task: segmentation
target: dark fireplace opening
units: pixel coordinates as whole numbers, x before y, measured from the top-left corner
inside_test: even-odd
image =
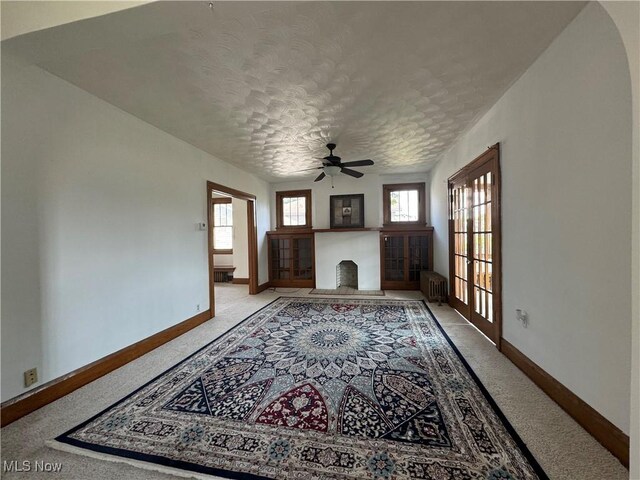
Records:
[[[336,279],[337,288],[344,287],[358,289],[358,268],[357,264],[350,260],[344,260],[339,263],[336,268],[337,280]]]

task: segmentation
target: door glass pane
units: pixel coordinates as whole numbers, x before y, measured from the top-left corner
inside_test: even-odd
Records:
[[[463,185],[453,187],[451,198],[451,214],[453,222],[454,266],[455,279],[454,280],[454,295],[462,302],[468,304],[467,269],[468,241],[467,236],[468,201],[469,189]]]
[[[473,310],[487,320],[493,321],[492,270],[492,235],[491,230],[492,226],[491,217],[491,175],[487,173],[479,176],[472,181],[474,192],[472,198],[473,205],[471,210],[473,217],[472,221],[473,229],[473,263]]]
[[[428,238],[424,235],[414,235],[408,237],[409,247],[409,263],[408,267],[409,271],[409,281],[420,281],[420,270],[429,270],[428,257]]]
[[[290,279],[290,269],[291,265],[290,250],[290,239],[275,238],[271,240],[272,262],[272,272],[274,279]]]
[[[392,281],[404,281],[404,236],[384,236],[385,262],[384,270],[385,274],[385,280]]]
[[[295,238],[292,240],[293,244],[293,279],[312,279],[312,257],[311,238]]]

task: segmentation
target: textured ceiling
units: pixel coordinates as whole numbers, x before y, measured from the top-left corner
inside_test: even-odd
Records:
[[[136,116],[216,156],[271,181],[315,176],[316,172],[294,173],[321,164],[313,158],[328,154],[324,146],[329,140],[339,144],[335,153],[347,161],[371,157],[377,164],[358,170],[381,173],[426,171],[476,116],[490,107],[584,6],[583,2],[216,2],[212,11],[206,2],[160,2],[36,34],[18,46],[23,52],[38,51],[35,61],[45,69]]]

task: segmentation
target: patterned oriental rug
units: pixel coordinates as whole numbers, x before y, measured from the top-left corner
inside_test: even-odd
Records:
[[[191,356],[109,408],[57,438],[52,447],[183,476],[201,478],[213,475],[234,479],[375,480],[509,480],[544,479],[548,478],[422,301],[368,299],[288,298],[281,297]]]

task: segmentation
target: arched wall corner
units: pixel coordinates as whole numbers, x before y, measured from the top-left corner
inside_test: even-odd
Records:
[[[630,479],[640,478],[640,294],[640,226],[640,67],[640,3],[632,1],[599,1],[601,5],[607,13],[617,28],[626,51],[629,68],[632,93],[632,250],[631,254],[632,268],[631,288],[632,308],[632,337],[630,434]]]

